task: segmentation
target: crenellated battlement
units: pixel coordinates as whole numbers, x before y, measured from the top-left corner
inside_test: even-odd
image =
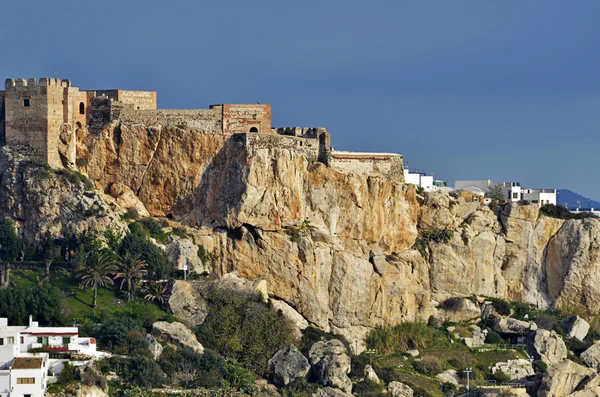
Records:
[[[31,78],[27,79],[21,78],[14,79],[10,78],[5,80],[5,89],[8,90],[22,88],[49,87],[54,87],[67,88],[71,87],[71,83],[69,79],[63,80],[56,78],[52,78],[42,77],[37,82],[36,78]]]

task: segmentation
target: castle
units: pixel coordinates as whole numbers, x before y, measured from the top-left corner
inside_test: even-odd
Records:
[[[52,78],[6,79],[4,91],[0,91],[0,144],[8,146],[17,152],[48,164],[55,168],[69,167],[76,163],[75,144],[80,131],[98,134],[110,123],[174,126],[184,129],[196,129],[207,133],[230,134],[235,141],[243,144],[252,150],[268,147],[287,147],[303,153],[309,161],[318,161],[341,171],[374,174],[391,174],[403,180],[402,156],[395,154],[375,153],[337,152],[330,147],[330,134],[323,128],[272,128],[271,104],[224,104],[212,105],[207,109],[180,110],[157,109],[157,92],[114,89],[110,90],[82,90],[71,85],[71,81]]]

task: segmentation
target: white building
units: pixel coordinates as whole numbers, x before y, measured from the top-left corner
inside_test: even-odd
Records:
[[[61,360],[49,360],[49,353],[27,353],[33,349],[41,349],[51,352],[67,352],[94,357],[104,354],[96,351],[96,343],[94,338],[84,338],[78,336],[78,327],[40,327],[38,322],[34,322],[30,315],[29,326],[9,326],[7,318],[0,318],[0,397],[40,397],[44,395],[48,380],[48,370],[52,367],[52,375],[57,374],[57,369],[62,369]]]
[[[413,184],[422,187],[424,191],[429,192],[434,190],[434,180],[433,175],[426,175],[425,173],[415,172],[410,172],[408,168],[404,168],[404,175],[405,183],[409,184]]]
[[[542,189],[522,188],[519,182],[494,182],[491,180],[463,180],[455,182],[455,190],[459,190],[468,189],[466,190],[480,189],[485,192],[488,192],[490,188],[498,184],[502,189],[505,199],[510,202],[517,202],[521,200],[527,200],[540,206],[547,204],[556,204],[556,189]]]
[[[528,189],[522,189],[522,199],[527,200],[533,203],[537,203],[541,206],[547,204],[551,204],[556,205],[557,200],[556,189]]]

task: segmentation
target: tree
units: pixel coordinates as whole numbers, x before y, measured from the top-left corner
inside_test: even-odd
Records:
[[[4,288],[8,287],[10,280],[10,263],[5,263],[9,261],[13,261],[20,256],[24,258],[23,250],[24,240],[17,235],[14,224],[11,220],[5,218],[0,223],[0,261],[3,262],[2,287]]]
[[[46,233],[41,241],[40,246],[41,254],[44,259],[45,268],[45,272],[44,283],[47,284],[50,282],[50,268],[53,261],[61,258],[61,246],[54,240],[49,232]]]
[[[497,185],[490,186],[487,191],[485,195],[493,200],[497,201],[501,201],[505,200],[505,197],[501,184],[495,184]]]
[[[146,269],[146,263],[137,256],[127,252],[116,265],[117,269],[115,273],[115,279],[121,279],[120,290],[122,290],[124,285],[126,286],[126,292],[127,300],[133,300],[135,296],[135,290],[136,282],[141,279],[147,273]]]
[[[147,277],[152,280],[161,280],[168,276],[170,269],[166,253],[150,241],[138,225],[134,223],[137,227],[130,227],[131,232],[124,237],[119,248],[119,254],[124,255],[127,253],[137,256],[146,262]]]
[[[168,289],[166,283],[155,281],[153,281],[146,284],[145,289],[146,294],[144,298],[147,300],[160,303],[162,306],[166,302]]]
[[[85,257],[84,261],[78,266],[77,277],[82,287],[93,289],[93,299],[91,307],[95,308],[97,305],[97,290],[99,286],[112,285],[113,281],[110,276],[115,270],[114,259],[111,253],[105,250],[89,252]]]

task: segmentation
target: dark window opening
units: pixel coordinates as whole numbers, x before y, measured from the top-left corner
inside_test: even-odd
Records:
[[[258,129],[255,127],[251,127],[249,131],[249,132],[254,133],[258,133]]]
[[[23,98],[23,103],[24,107],[29,107],[30,105],[30,100],[29,98],[25,98],[24,100]]]
[[[82,101],[79,105],[79,112],[81,115],[85,114],[85,105]]]

